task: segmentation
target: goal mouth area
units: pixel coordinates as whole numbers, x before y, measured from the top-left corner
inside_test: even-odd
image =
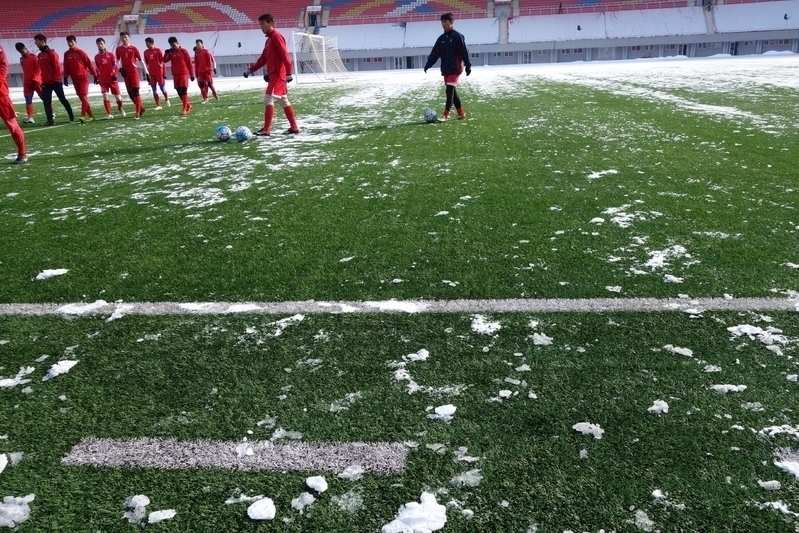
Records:
[[[292,41],[291,45],[294,63],[294,76],[298,83],[327,82],[334,82],[339,79],[347,76],[348,72],[342,61],[340,56],[336,37],[310,34],[303,32],[292,32]]]

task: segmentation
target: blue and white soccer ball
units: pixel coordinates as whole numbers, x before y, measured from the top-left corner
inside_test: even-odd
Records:
[[[235,131],[235,135],[236,139],[240,142],[244,142],[251,139],[253,137],[253,133],[248,127],[244,126],[239,126]]]
[[[432,109],[425,109],[423,115],[425,122],[430,123],[436,122],[436,121],[438,117],[436,111]]]
[[[219,125],[216,130],[216,136],[219,141],[229,141],[232,135],[231,129],[226,125]]]

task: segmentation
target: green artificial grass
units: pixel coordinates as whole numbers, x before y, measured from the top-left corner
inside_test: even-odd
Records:
[[[791,94],[765,85],[759,91],[787,101],[776,110],[768,97],[752,99],[747,105],[760,115],[784,113],[779,135],[741,115],[727,118],[688,111],[678,103],[519,74],[498,77],[499,89],[479,84],[460,88],[469,120],[427,126],[420,118],[424,106],[439,108],[443,92],[434,80],[409,85],[376,113],[370,102],[381,89],[350,82],[334,86],[302,86],[291,94],[304,134],[221,144],[212,138],[217,124],[259,126],[263,112],[260,91],[233,92],[181,119],[176,107],[148,112],[140,122],[124,119],[50,129],[37,125],[29,128],[30,165],[0,167],[1,248],[0,300],[8,302],[133,301],[362,300],[396,298],[564,298],[609,296],[608,287],[621,287],[621,296],[765,296],[794,288],[795,238]],[[661,267],[645,266],[655,252],[683,250]],[[41,282],[30,281],[43,269],[69,268],[69,274]],[[628,215],[629,227],[619,227],[609,209]],[[681,284],[664,283],[665,274],[683,279]],[[286,125],[278,112],[275,131]]]
[[[157,526],[165,531],[376,531],[395,517],[398,507],[431,490],[442,505],[455,500],[475,514],[467,519],[457,506],[449,510],[445,531],[501,530],[518,532],[538,523],[542,531],[634,531],[635,510],[641,510],[661,530],[742,531],[787,531],[791,518],[756,505],[779,499],[790,504],[797,498],[796,478],[773,465],[775,448],[796,445],[787,435],[770,438],[757,435],[762,428],[790,423],[799,390],[786,376],[797,372],[793,355],[799,331],[796,314],[711,313],[694,320],[681,313],[531,314],[496,314],[485,318],[502,326],[493,336],[475,332],[468,315],[308,315],[275,334],[274,316],[182,317],[124,317],[119,320],[3,317],[0,321],[2,376],[14,375],[20,366],[35,366],[31,383],[1,390],[2,452],[23,451],[23,459],[0,476],[2,494],[36,494],[31,517],[19,531],[128,531],[132,526],[120,518],[125,499],[143,492],[153,501],[148,510],[175,508],[178,516]],[[411,442],[405,473],[392,476],[369,475],[351,482],[323,472],[331,487],[302,516],[289,505],[304,489],[304,479],[319,472],[168,471],[60,466],[60,459],[84,437],[173,437],[179,439],[268,440],[276,427],[301,432],[303,441]],[[467,386],[460,395],[407,392],[406,382],[395,379],[396,362],[422,349],[430,351],[427,361],[405,363],[414,381],[422,387]],[[223,504],[240,493],[272,497],[279,511],[274,522],[256,523],[246,517],[246,504]],[[733,337],[727,328],[743,324],[780,328],[784,337],[782,357],[759,341]],[[363,508],[352,514],[332,504],[332,498],[354,490],[363,494]],[[80,360],[70,372],[42,383],[45,371],[60,358]],[[455,487],[450,479],[476,467],[484,478],[477,487]],[[458,408],[450,423],[428,420],[429,408],[449,403]],[[598,440],[571,429],[578,422],[598,423],[606,433]],[[331,413],[330,405],[357,391],[360,395],[347,410]],[[747,385],[745,392],[718,394],[708,388],[715,384]],[[761,489],[757,481],[779,479],[784,487],[774,495]],[[463,445],[479,462],[456,462],[454,451]],[[669,412],[659,415],[646,412],[657,398],[669,403]],[[667,351],[665,345],[692,349],[692,358]],[[533,333],[550,336],[552,345],[536,345]],[[511,397],[496,402],[500,390],[511,390]],[[274,426],[257,424],[266,416],[276,419]],[[665,501],[652,498],[655,489],[667,494]],[[706,365],[720,366],[721,372],[705,372]],[[45,362],[34,362],[41,354],[51,354]],[[441,454],[427,445],[444,445]]]

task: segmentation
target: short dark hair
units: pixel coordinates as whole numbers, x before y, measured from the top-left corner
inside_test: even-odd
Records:
[[[195,43],[200,44],[204,44],[202,39],[197,39],[195,42]]]
[[[154,43],[154,39],[152,37],[149,37],[145,38],[145,43]]]
[[[130,35],[129,32],[125,31],[121,31],[119,35],[120,35],[120,37],[124,36],[128,36]]]
[[[274,23],[274,19],[272,15],[267,13],[266,14],[262,14],[258,19],[259,23],[260,22]]]
[[[174,36],[172,36],[168,38],[168,43],[170,44],[177,43],[178,41],[176,37]]]
[[[47,37],[43,34],[39,33],[34,36],[34,40],[40,40],[46,42],[47,42]]]
[[[68,35],[66,38],[67,43],[68,43],[72,41],[76,42],[77,40],[75,36],[73,35]]]
[[[450,12],[449,12],[442,15],[441,14],[440,20],[442,21],[446,20],[452,23],[453,21],[454,23],[454,17],[452,13]]]
[[[26,47],[23,42],[16,42],[15,45],[16,50],[21,53],[23,49],[27,48]]]
[[[102,42],[103,43],[105,43],[105,40],[101,37],[100,37],[96,39],[96,44],[98,44]]]

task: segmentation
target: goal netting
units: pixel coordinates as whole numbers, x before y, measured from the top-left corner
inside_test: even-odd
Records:
[[[292,32],[295,75],[299,84],[301,78],[308,80],[310,75],[321,81],[333,81],[346,75],[347,71],[340,57],[336,37],[316,35],[300,32]]]

